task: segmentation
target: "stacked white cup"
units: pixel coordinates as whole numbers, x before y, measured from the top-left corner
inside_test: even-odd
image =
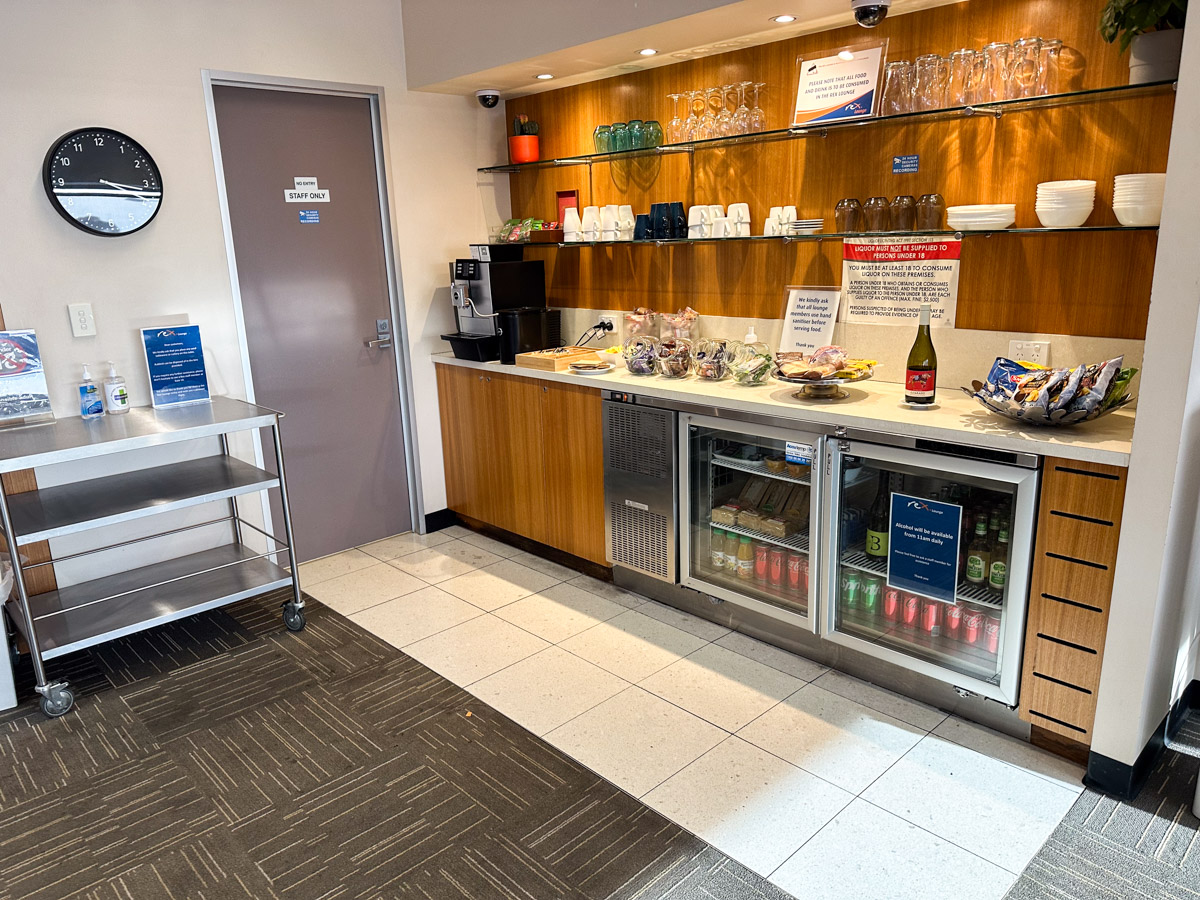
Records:
[[[1095,201],[1096,182],[1091,180],[1070,180],[1040,183],[1037,187],[1037,198],[1035,210],[1043,227],[1052,228],[1066,228],[1082,226],[1093,210]]]
[[[1113,209],[1119,222],[1124,226],[1156,226],[1160,225],[1165,187],[1165,174],[1146,173],[1115,176]]]

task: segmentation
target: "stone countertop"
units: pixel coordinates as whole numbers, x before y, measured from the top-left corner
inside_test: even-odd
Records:
[[[739,385],[728,379],[718,382],[702,381],[693,376],[677,380],[658,375],[636,376],[628,372],[618,357],[613,372],[597,375],[581,375],[457,359],[451,354],[434,354],[434,363],[602,389],[616,390],[654,398],[821,425],[853,428],[1012,452],[1020,452],[1124,467],[1128,466],[1134,423],[1134,412],[1124,409],[1089,423],[1063,428],[1024,427],[988,411],[958,389],[938,389],[935,407],[917,411],[902,405],[903,385],[868,380],[844,387],[851,396],[841,401],[826,403],[796,400],[793,396],[799,388],[772,380],[758,387]]]

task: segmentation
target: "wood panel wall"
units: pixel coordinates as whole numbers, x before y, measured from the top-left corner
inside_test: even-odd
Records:
[[[756,233],[771,206],[795,203],[801,217],[824,216],[831,231],[833,205],[843,197],[940,192],[949,204],[1017,202],[1017,226],[1038,227],[1033,207],[1037,182],[1086,176],[1098,181],[1097,207],[1087,225],[1117,224],[1110,207],[1114,174],[1165,170],[1174,98],[1168,93],[991,117],[877,125],[815,137],[516,173],[510,176],[514,216],[554,216],[556,190],[578,189],[582,204],[628,203],[642,213],[655,201],[750,203]],[[1152,231],[1056,235],[973,237],[964,242],[958,327],[1047,332],[1144,339],[1156,237]],[[839,284],[841,243],[829,241],[681,246],[530,247],[528,256],[546,260],[550,302],[566,307],[675,309],[687,304],[706,314],[779,317],[786,284]],[[670,120],[670,92],[747,79],[768,82],[763,101],[770,128],[788,125],[798,56],[865,39],[868,33],[856,27],[769,44],[508,101],[508,117],[524,112],[540,123],[543,158],[590,152],[594,125],[637,118]],[[1070,48],[1067,77],[1074,88],[1126,84],[1129,60],[1100,39],[1096,26],[1103,0],[973,0],[891,19],[871,34],[890,38],[890,58],[908,58],[1032,34],[1061,37]],[[892,175],[892,155],[921,154],[918,175]]]

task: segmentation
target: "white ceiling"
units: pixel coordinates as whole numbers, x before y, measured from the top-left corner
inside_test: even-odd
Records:
[[[498,89],[506,97],[524,95],[820,31],[854,23],[849,0],[590,0],[511,0],[487,4],[489,15],[502,18],[488,22],[478,15],[479,3],[463,0],[403,0],[406,65],[410,89],[469,95],[482,88]],[[891,16],[967,0],[894,0]],[[796,22],[781,26],[770,19],[783,13],[797,16]],[[642,57],[636,52],[646,46],[660,51],[655,57]],[[552,72],[553,80],[536,81],[536,74]],[[462,8],[472,7],[475,16]]]

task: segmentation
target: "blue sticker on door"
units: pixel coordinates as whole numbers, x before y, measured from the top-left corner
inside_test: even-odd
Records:
[[[299,220],[301,224],[319,224],[320,221],[319,210],[299,210]]]
[[[889,538],[887,584],[892,587],[948,603],[954,603],[958,576],[962,506],[895,493],[891,496],[891,523]]]

